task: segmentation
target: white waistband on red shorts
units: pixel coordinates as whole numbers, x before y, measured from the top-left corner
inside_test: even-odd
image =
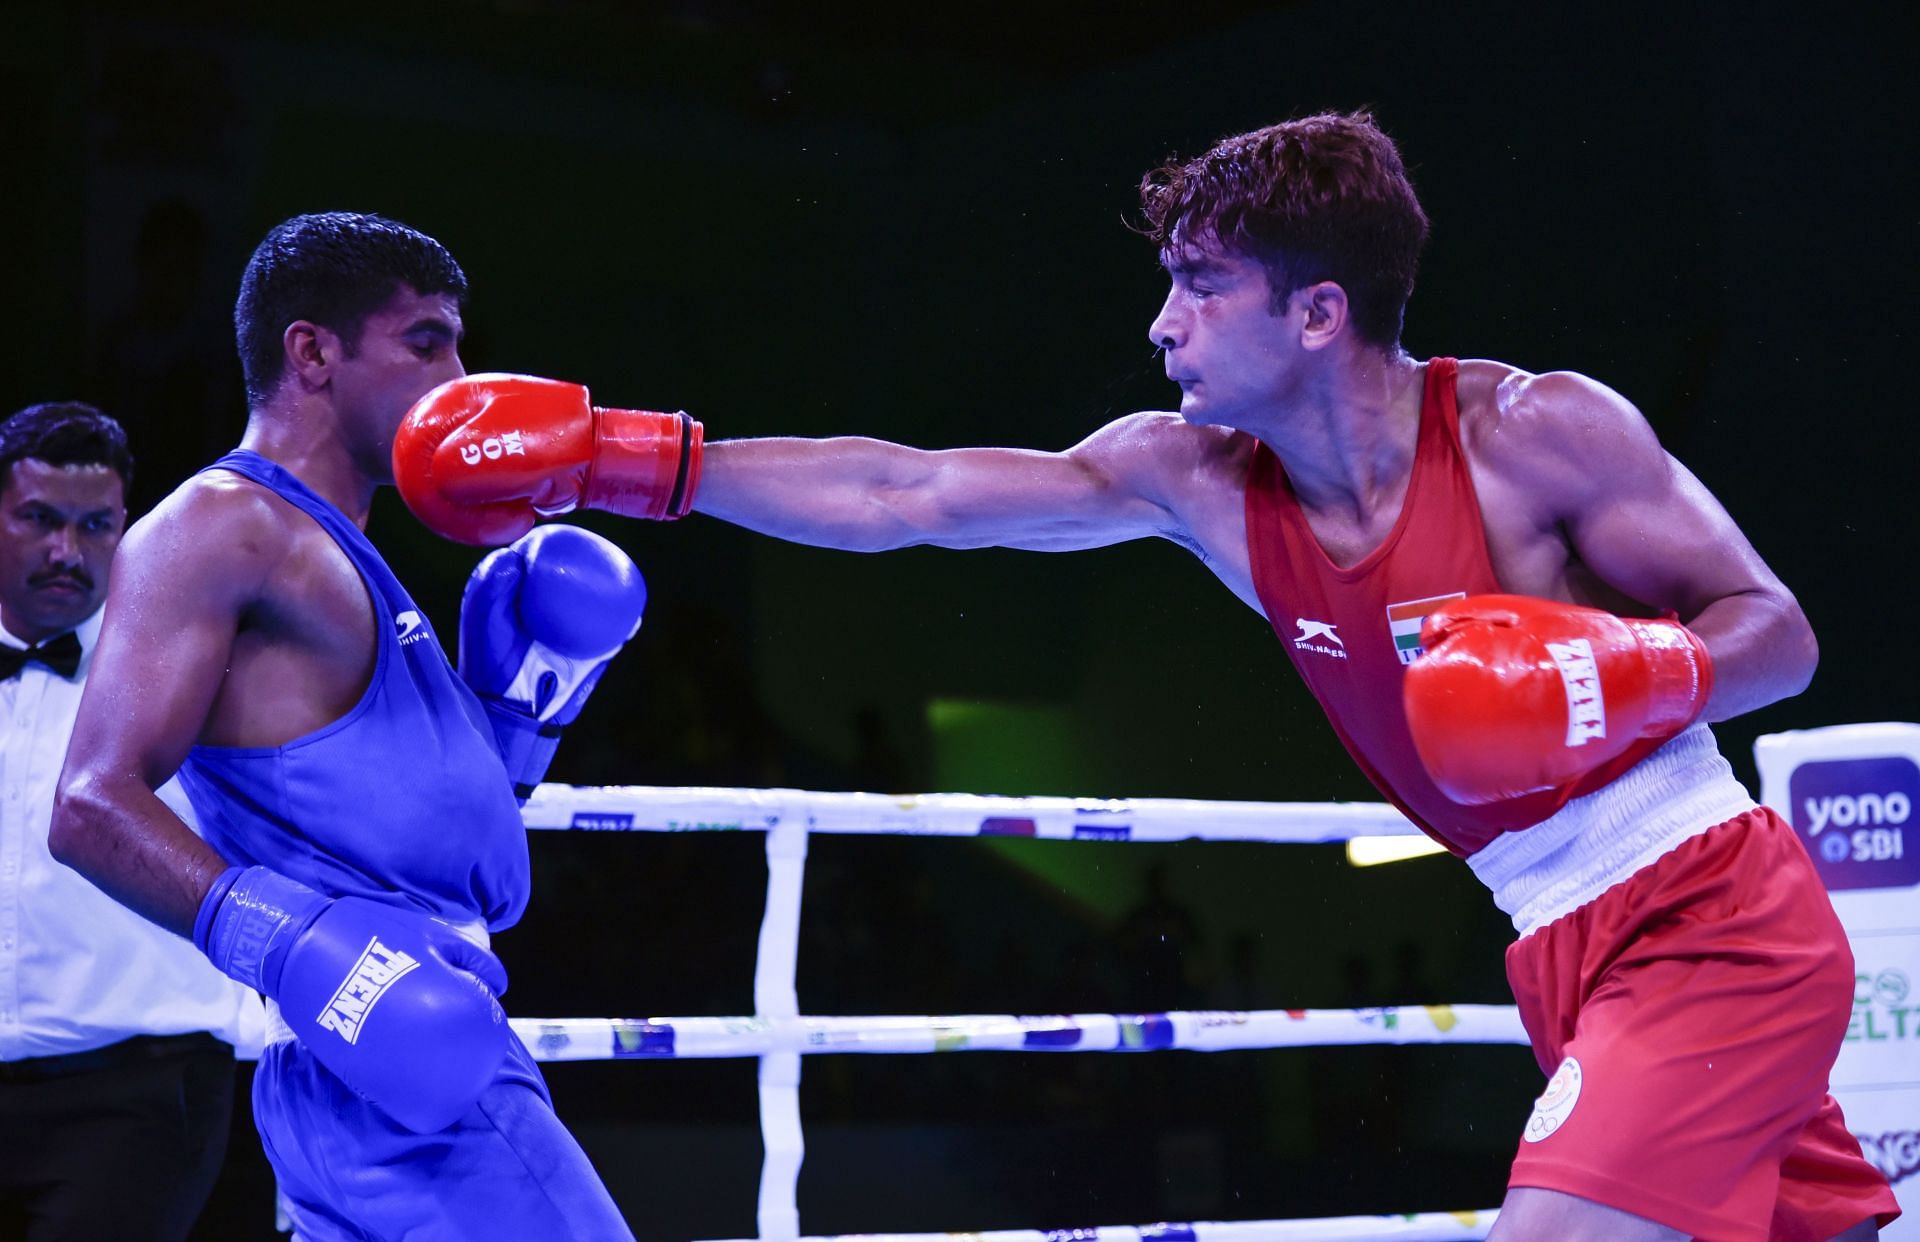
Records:
[[[292,1041],[296,1037],[285,1021],[278,1003],[271,997],[265,997],[266,1024],[265,1045],[270,1046]],[[450,920],[440,919],[467,940],[482,949],[490,949],[490,936],[486,925],[478,920],[462,923],[455,923]]]
[[[1571,800],[1559,812],[1535,825],[1502,834],[1466,860],[1522,936],[1582,906],[1700,833],[1755,808],[1755,803],[1736,779],[1706,725],[1696,725],[1661,746],[1625,773],[1593,793]]]

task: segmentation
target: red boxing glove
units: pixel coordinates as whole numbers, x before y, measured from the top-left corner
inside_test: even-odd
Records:
[[[1520,596],[1473,596],[1427,617],[1420,637],[1426,651],[1406,672],[1403,697],[1416,751],[1437,786],[1457,803],[1484,804],[1566,785],[1622,754],[1639,739],[1672,737],[1696,719],[1711,693],[1713,677],[1709,655],[1699,639],[1676,621],[1622,619],[1600,610]]]
[[[703,426],[685,414],[593,407],[585,386],[513,374],[475,374],[443,384],[419,399],[403,418],[392,449],[393,477],[406,504],[418,519],[441,536],[472,544],[503,545],[530,531],[538,517],[553,516],[583,507],[648,519],[678,518],[690,510],[699,479],[703,440]]]

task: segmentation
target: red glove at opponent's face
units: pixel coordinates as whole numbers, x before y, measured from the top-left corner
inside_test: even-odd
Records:
[[[698,486],[703,440],[703,427],[684,413],[594,407],[584,386],[523,375],[476,374],[442,384],[422,397],[404,417],[393,446],[394,479],[405,502],[418,519],[441,536],[473,544],[502,546],[528,532],[538,519],[583,507],[648,519],[673,519],[689,512]]]

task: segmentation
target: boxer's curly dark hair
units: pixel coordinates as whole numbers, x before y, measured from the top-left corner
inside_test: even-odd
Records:
[[[255,249],[243,274],[234,313],[236,338],[250,408],[264,403],[277,387],[284,370],[283,335],[289,323],[304,319],[338,332],[349,350],[355,349],[365,319],[385,305],[404,284],[421,295],[450,294],[464,305],[468,287],[464,273],[449,251],[436,240],[400,222],[374,214],[331,212],[295,216],[272,229]]]
[[[0,423],[0,484],[9,479],[12,465],[23,459],[39,460],[53,466],[102,465],[112,468],[121,478],[124,489],[131,489],[134,466],[125,431],[117,421],[86,402],[58,400],[24,407]]]
[[[1173,160],[1145,175],[1139,188],[1144,219],[1138,229],[1170,256],[1189,245],[1217,245],[1256,259],[1267,269],[1277,313],[1296,289],[1322,280],[1337,283],[1347,292],[1354,328],[1365,341],[1390,348],[1397,346],[1428,224],[1396,146],[1366,110],[1308,116],[1221,140],[1203,155],[1187,161]]]

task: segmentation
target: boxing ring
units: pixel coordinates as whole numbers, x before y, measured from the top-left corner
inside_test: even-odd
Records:
[[[800,1058],[820,1054],[917,1054],[971,1051],[1104,1052],[1218,1051],[1365,1044],[1527,1044],[1527,1038],[1513,1006],[1437,1004],[1350,1010],[1211,1011],[1115,1014],[821,1017],[800,1013],[795,986],[801,901],[809,837],[815,833],[962,837],[1001,836],[1114,843],[1201,840],[1296,844],[1344,842],[1355,838],[1420,835],[1410,822],[1388,805],[871,794],[704,788],[540,786],[523,810],[527,828],[558,831],[764,832],[769,882],[755,965],[753,1016],[625,1019],[513,1018],[512,1027],[540,1061],[757,1057],[763,1160],[756,1217],[759,1242],[794,1242],[802,1237],[795,1194],[805,1146],[799,1100]],[[1293,1220],[1219,1221],[965,1233],[970,1242],[1304,1242],[1322,1239],[1454,1240],[1484,1238],[1496,1215],[1493,1209]],[[933,1242],[956,1234],[862,1234],[870,1242]]]

